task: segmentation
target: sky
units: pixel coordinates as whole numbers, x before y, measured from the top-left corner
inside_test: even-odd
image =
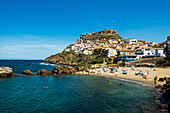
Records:
[[[71,43],[75,43],[76,39],[80,38],[80,34],[90,33],[92,32],[103,31],[105,28],[117,30],[119,34],[122,38],[135,38],[139,40],[143,40],[160,43],[165,41],[170,34],[170,0],[0,0],[0,59],[44,59],[49,56],[56,54],[60,52]]]

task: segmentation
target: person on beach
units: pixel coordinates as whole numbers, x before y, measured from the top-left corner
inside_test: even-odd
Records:
[[[156,84],[157,77],[158,76],[154,77],[154,83]]]

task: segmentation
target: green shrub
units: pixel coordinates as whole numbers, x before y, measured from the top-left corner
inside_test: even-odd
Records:
[[[78,58],[77,62],[81,62],[83,60],[79,59]]]
[[[94,59],[96,60],[94,60],[89,64],[98,64],[102,63],[102,60]]]

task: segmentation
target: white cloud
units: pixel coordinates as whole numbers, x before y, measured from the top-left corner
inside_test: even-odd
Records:
[[[19,35],[17,36],[0,36],[0,59],[37,59],[44,59],[49,56],[55,54],[59,53],[60,52],[72,42],[68,42],[64,40],[63,40],[65,36],[47,36],[29,35]]]
[[[8,46],[1,47],[0,50],[0,54],[1,58],[21,58],[26,59],[32,57],[30,58],[39,59],[44,59],[44,58],[53,54],[55,54],[60,52],[68,45],[11,45],[13,46],[8,45]]]

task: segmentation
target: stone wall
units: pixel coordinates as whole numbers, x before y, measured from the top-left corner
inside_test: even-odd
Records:
[[[108,29],[103,30],[105,31],[94,32],[85,34],[81,34],[80,37],[80,38],[84,40],[89,39],[95,39],[96,37],[96,39],[104,37],[110,37],[121,38],[116,30]]]

